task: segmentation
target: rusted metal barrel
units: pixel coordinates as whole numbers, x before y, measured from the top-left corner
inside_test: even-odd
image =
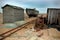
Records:
[[[36,30],[44,29],[47,28],[45,24],[44,23],[44,18],[42,17],[37,17],[34,28]]]

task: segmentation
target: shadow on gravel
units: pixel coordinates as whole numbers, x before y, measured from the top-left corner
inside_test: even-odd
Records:
[[[59,32],[60,30],[60,25],[49,25],[51,24],[47,25],[49,29],[50,28],[56,28]]]

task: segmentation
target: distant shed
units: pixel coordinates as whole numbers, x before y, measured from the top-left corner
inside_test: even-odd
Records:
[[[3,8],[2,6],[3,12],[3,23],[10,23],[22,20],[24,20],[24,9],[20,7],[10,5],[6,4]]]
[[[35,9],[27,8],[26,7],[26,12],[29,17],[37,17],[39,13],[39,11]]]

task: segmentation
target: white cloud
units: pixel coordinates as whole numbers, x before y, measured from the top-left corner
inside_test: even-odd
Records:
[[[0,7],[4,5],[6,4],[10,4],[22,7],[27,8],[36,8],[42,12],[47,10],[44,10],[49,7],[60,7],[60,0],[0,0]],[[0,8],[0,9],[1,9],[2,8]]]

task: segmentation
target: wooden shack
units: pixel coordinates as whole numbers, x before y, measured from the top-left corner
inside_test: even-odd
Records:
[[[48,19],[48,24],[59,24],[60,26],[60,8],[49,8],[47,9]]]
[[[6,4],[6,5],[2,7],[3,11],[3,23],[10,23],[22,20],[24,20],[24,9],[20,7],[10,5]]]

